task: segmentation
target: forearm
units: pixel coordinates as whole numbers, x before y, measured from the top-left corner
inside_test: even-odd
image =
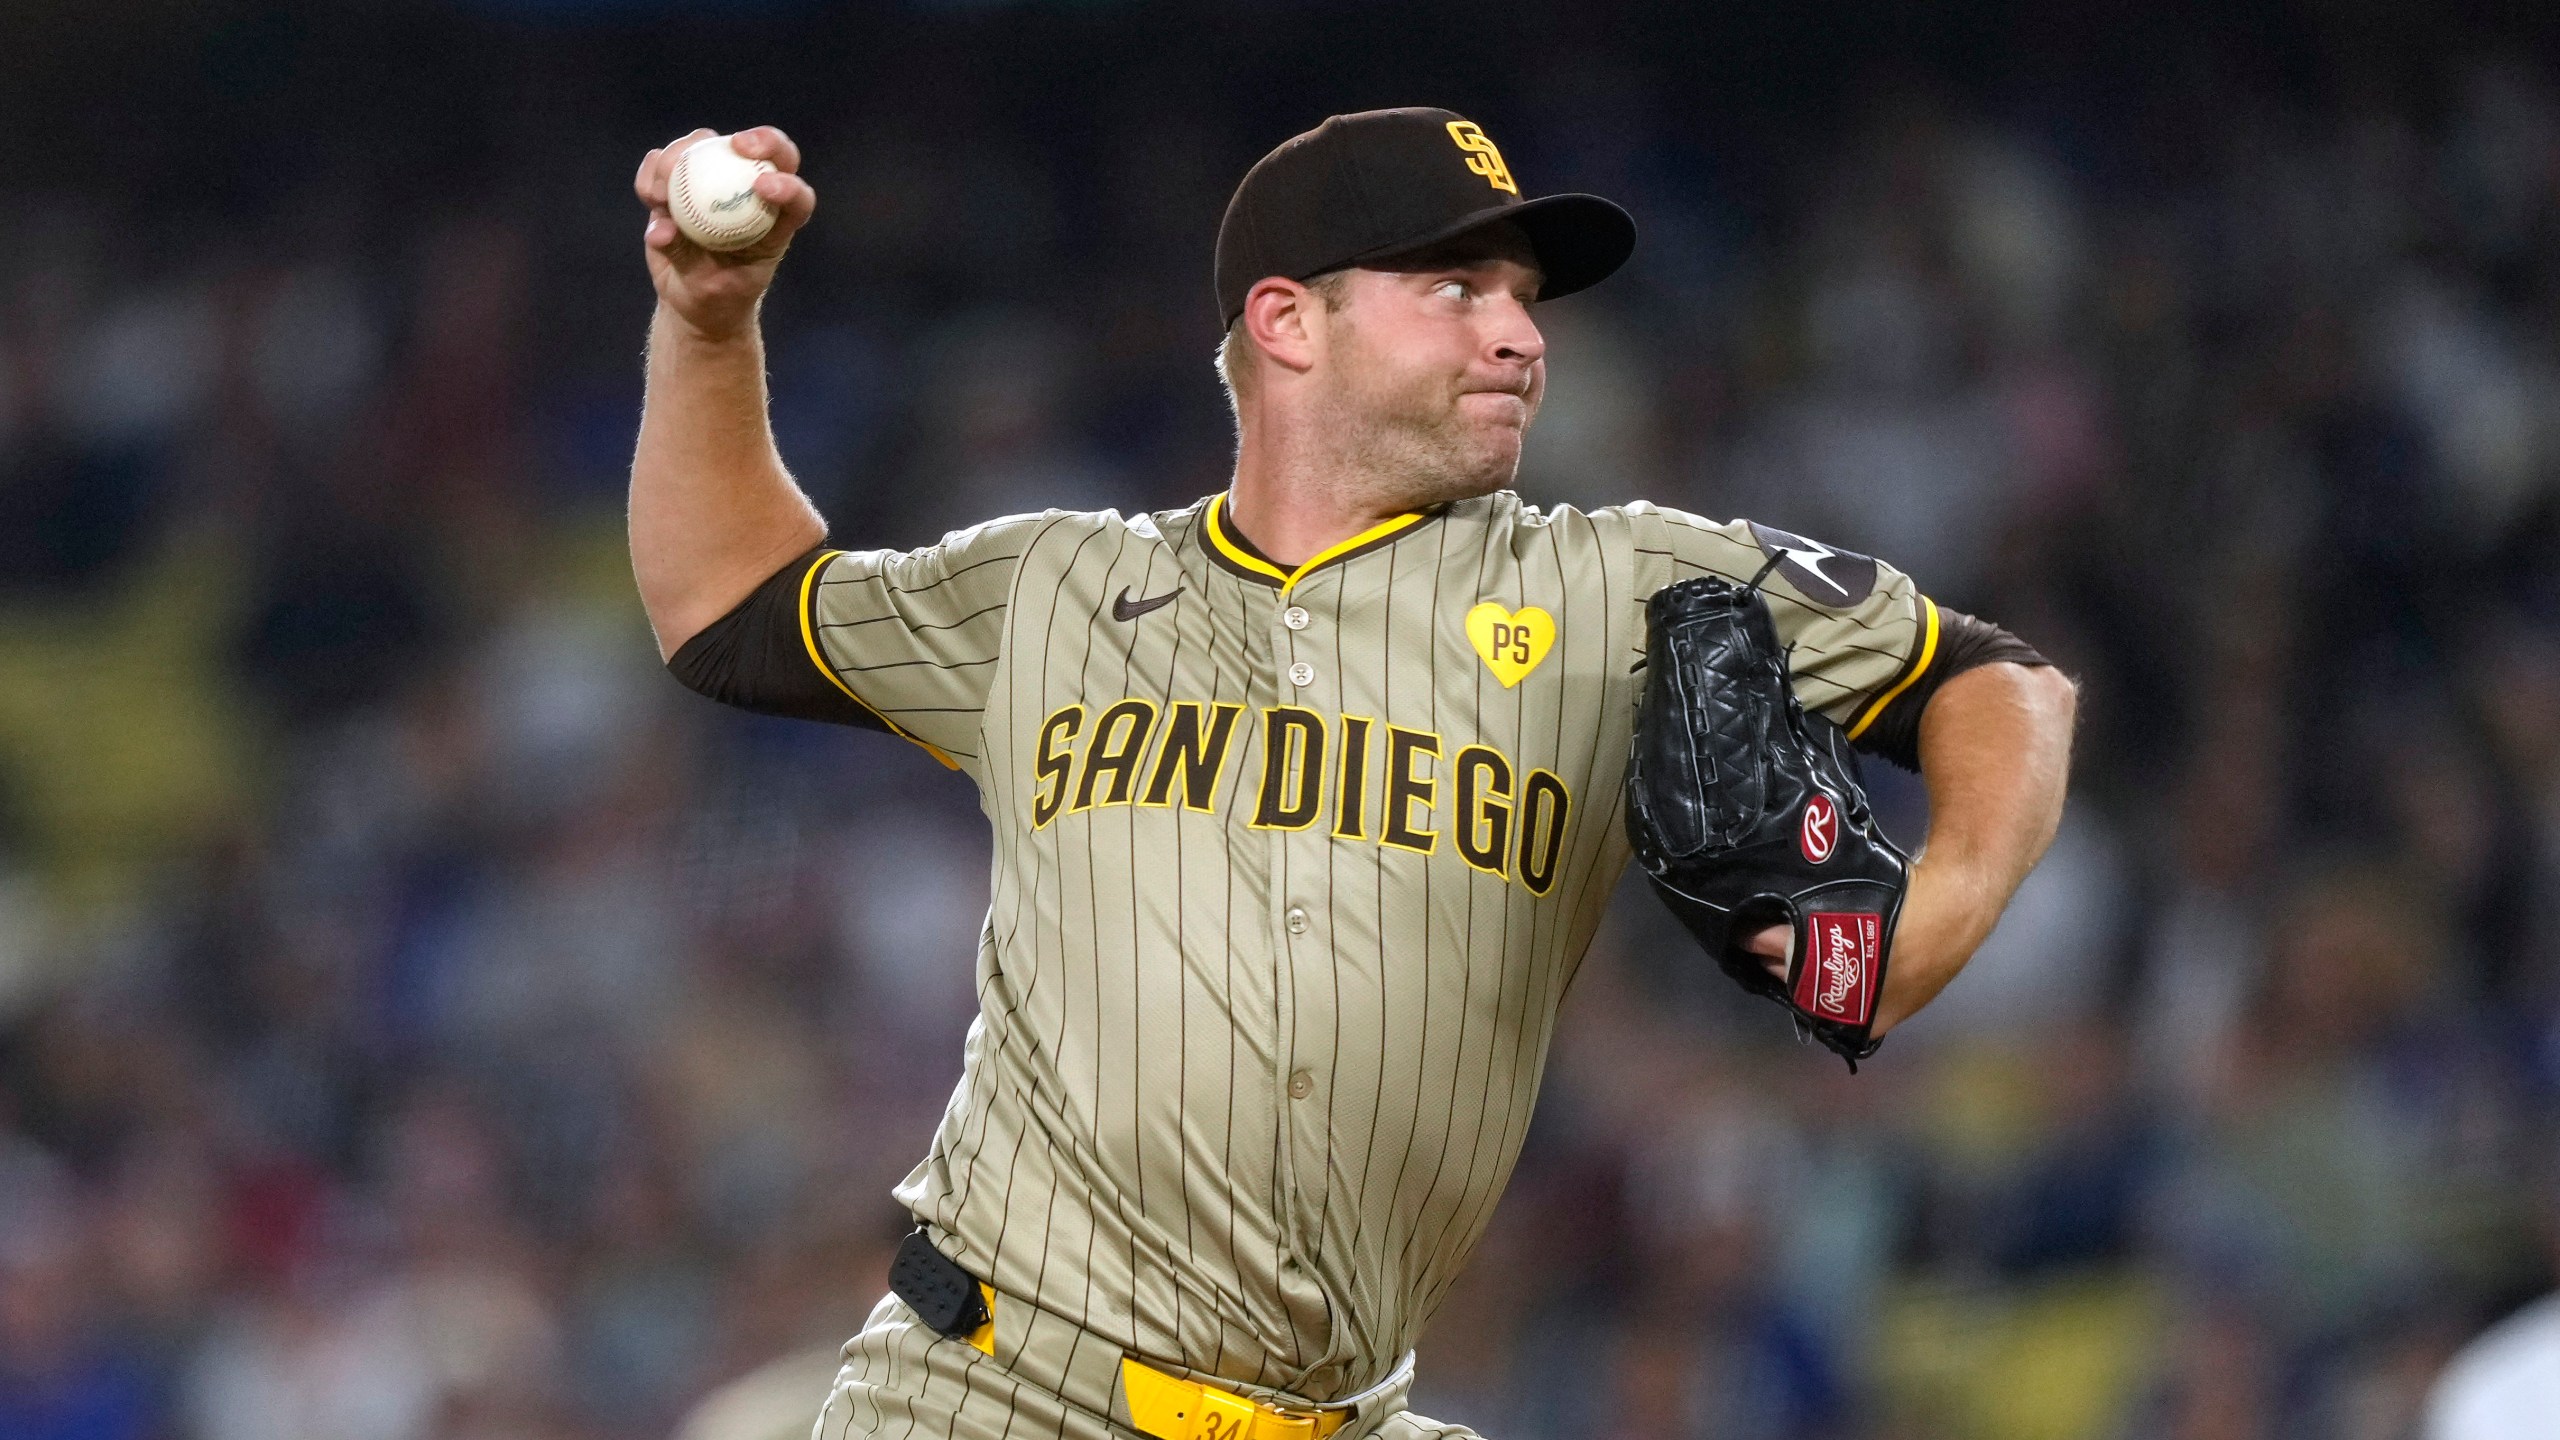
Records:
[[[631,475],[629,527],[635,577],[663,656],[668,654],[738,603],[779,566],[824,539],[825,525],[784,467],[770,432],[759,329],[751,322],[726,337],[704,337],[662,305],[653,320],[648,351],[646,400]]]
[[[1930,797],[1932,823],[1896,928],[1893,960],[1878,1009],[1878,1034],[1923,1008],[1963,968],[2055,835],[2065,796],[2077,691],[2053,668],[2003,663],[1981,666],[1954,677],[1931,697],[1919,727],[1921,772]]]

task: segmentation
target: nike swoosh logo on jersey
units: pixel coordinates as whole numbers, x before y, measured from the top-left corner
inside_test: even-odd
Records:
[[[1145,614],[1169,604],[1182,593],[1182,587],[1161,595],[1133,601],[1128,588],[1124,587],[1114,601],[1112,607],[1113,619],[1122,622],[1132,621]]]

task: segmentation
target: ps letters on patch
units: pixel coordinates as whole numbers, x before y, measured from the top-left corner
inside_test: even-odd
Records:
[[[1060,817],[1121,805],[1215,813],[1221,808],[1221,781],[1240,745],[1260,752],[1259,784],[1224,803],[1250,805],[1251,828],[1296,832],[1327,820],[1329,836],[1432,856],[1445,838],[1464,864],[1544,897],[1558,879],[1574,802],[1568,786],[1548,769],[1522,769],[1500,750],[1477,742],[1452,748],[1442,735],[1348,714],[1330,715],[1291,705],[1265,708],[1249,732],[1242,704],[1128,697],[1096,709],[1078,702],[1045,716],[1033,744],[1032,829],[1043,830]]]

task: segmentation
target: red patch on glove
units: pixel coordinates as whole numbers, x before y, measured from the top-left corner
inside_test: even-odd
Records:
[[[1814,912],[1807,916],[1807,953],[1798,969],[1793,1003],[1817,1018],[1853,1025],[1868,1023],[1874,997],[1877,958],[1881,949],[1881,914],[1869,912],[1837,913]]]

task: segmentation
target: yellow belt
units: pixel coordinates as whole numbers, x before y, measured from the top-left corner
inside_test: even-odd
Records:
[[[1157,1440],[1326,1440],[1351,1417],[1348,1410],[1296,1411],[1269,1405],[1205,1384],[1168,1375],[1133,1359],[1122,1359],[1123,1388],[1136,1428]]]

